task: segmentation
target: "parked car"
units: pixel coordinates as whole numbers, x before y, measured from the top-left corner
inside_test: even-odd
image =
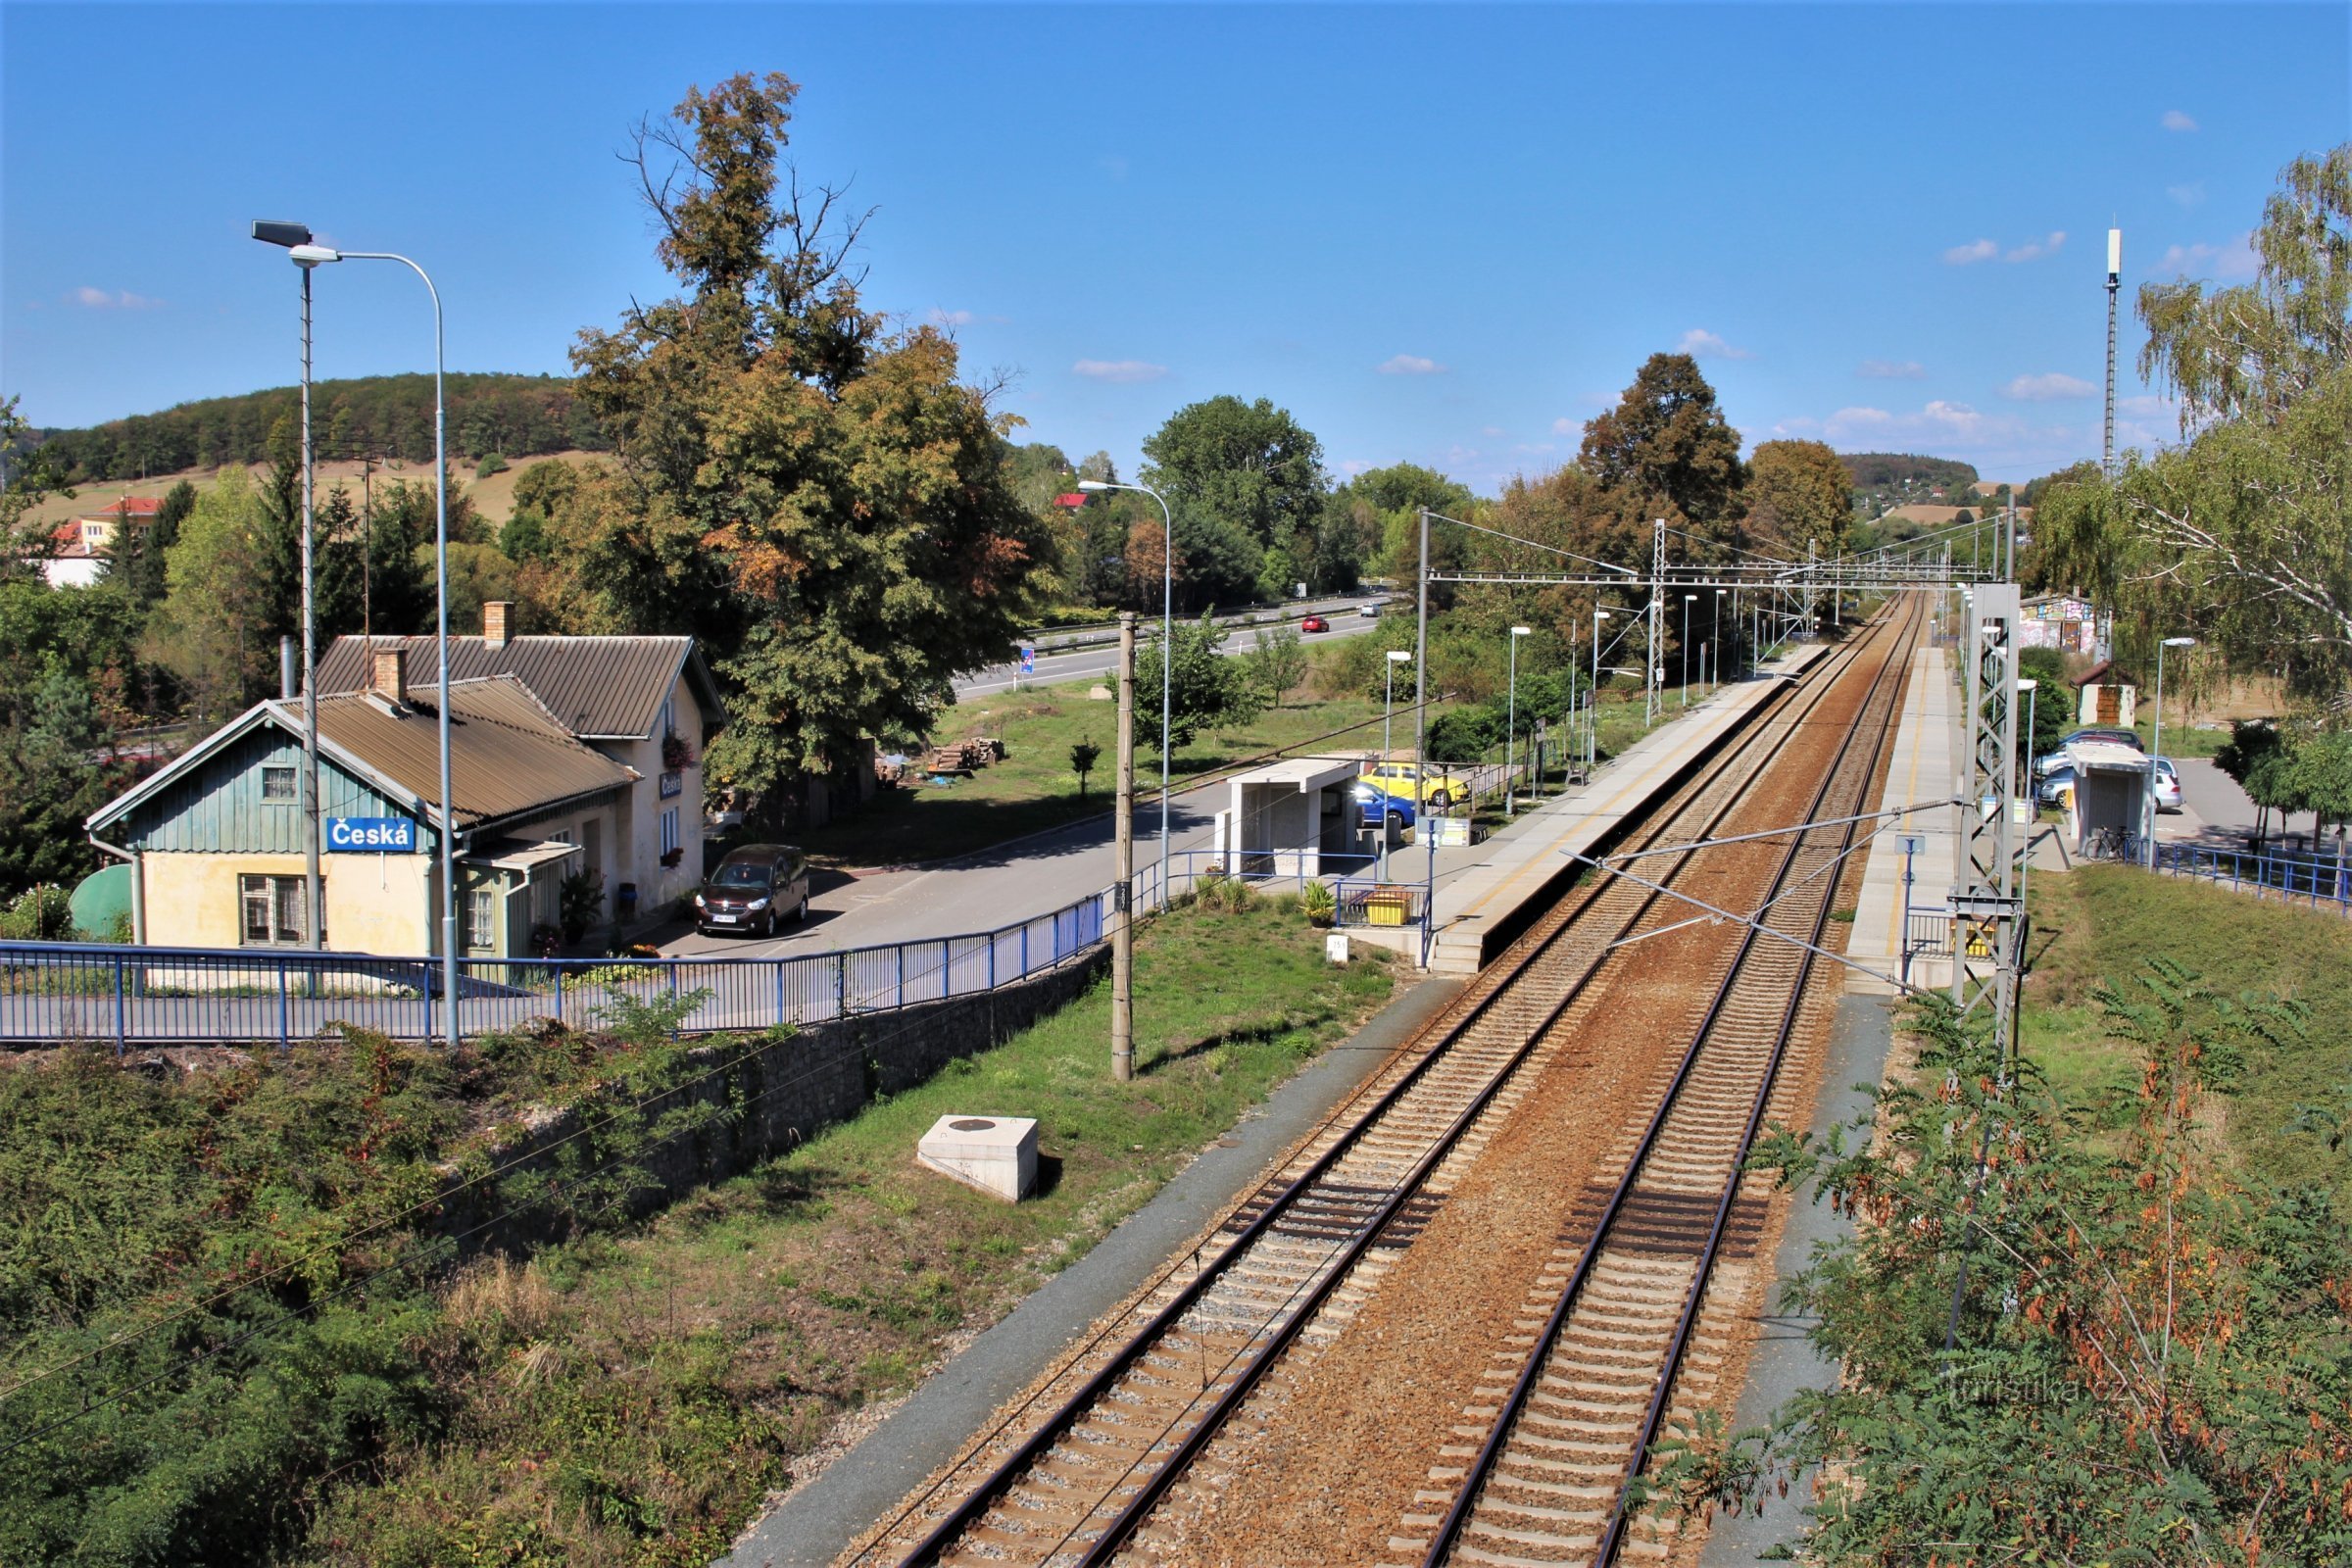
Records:
[[[2160,757],[2154,760],[2154,788],[2156,808],[2159,812],[2180,812],[2182,806],[2181,790],[2177,768],[2171,759]]]
[[[1374,765],[1363,777],[1385,793],[1396,795],[1442,811],[1459,800],[1467,798],[1467,792],[1458,790],[1446,778],[1434,775],[1424,779],[1419,765],[1411,762],[1386,761]]]
[[[2077,775],[2072,762],[2064,760],[2061,753],[2061,760],[2041,776],[2036,785],[2036,795],[2041,804],[2051,806],[2058,805],[2063,792],[2074,787]]]
[[[767,937],[774,935],[784,910],[796,921],[806,918],[810,889],[807,857],[796,847],[763,844],[741,847],[727,854],[693,897],[697,927],[702,933],[742,932]]]
[[[1322,614],[1310,614],[1302,618],[1299,624],[1301,631],[1307,633],[1318,633],[1327,632],[1330,628],[1329,622]]]
[[[1369,820],[1385,817],[1392,831],[1408,830],[1414,827],[1417,815],[1412,802],[1400,796],[1391,795],[1367,779],[1361,779],[1352,788],[1362,815]]]

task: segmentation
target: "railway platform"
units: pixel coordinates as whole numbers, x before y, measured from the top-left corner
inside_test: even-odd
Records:
[[[1876,822],[1866,857],[1862,884],[1845,949],[1846,957],[1865,968],[1846,967],[1844,981],[1848,994],[1893,996],[1900,989],[1879,975],[1904,976],[1905,906],[1943,910],[1952,882],[1959,825],[1956,805]],[[1955,797],[1965,742],[1961,734],[1962,701],[1951,673],[1948,651],[1938,646],[1916,649],[1892,755],[1878,809],[1886,812]],[[1926,989],[1949,987],[1951,977],[1948,957],[1915,956],[1908,964],[1908,983]],[[1911,885],[1905,890],[1906,858],[1902,847],[1906,834],[1923,842],[1920,851],[1907,858]]]
[[[1662,725],[1598,769],[1591,782],[1523,808],[1514,823],[1487,840],[1471,862],[1440,869],[1436,889],[1436,921],[1428,967],[1437,974],[1473,975],[1506,947],[1581,869],[1569,856],[1589,852],[1676,787],[1690,768],[1788,680],[1824,655],[1827,645],[1805,645],[1762,665],[1760,677],[1725,685],[1675,722]],[[1374,941],[1414,956],[1422,936],[1416,928],[1352,930],[1355,940]],[[1396,857],[1400,870],[1410,873],[1419,852],[1408,848]]]

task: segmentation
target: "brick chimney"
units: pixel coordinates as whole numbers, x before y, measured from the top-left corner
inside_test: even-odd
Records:
[[[483,607],[483,639],[486,645],[493,648],[503,647],[509,640],[514,604],[507,601],[487,601]]]
[[[406,676],[407,652],[404,646],[379,647],[372,650],[371,692],[395,704],[405,704],[407,699]]]

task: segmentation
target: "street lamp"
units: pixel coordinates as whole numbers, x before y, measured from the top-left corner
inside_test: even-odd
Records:
[[[1587,750],[1587,766],[1588,780],[1596,764],[1597,684],[1601,647],[1601,623],[1613,618],[1610,612],[1596,608],[1593,613],[1592,674],[1588,696]]]
[[[2196,646],[2196,639],[2187,635],[2160,640],[2159,646],[2158,671],[2148,782],[2145,793],[2147,836],[2144,863],[2153,870],[2156,816],[2156,793],[2157,768],[2161,756],[2161,734],[2165,650],[2169,648],[2187,648]]]
[[[1506,708],[1506,762],[1505,773],[1506,818],[1515,815],[1515,778],[1514,767],[1516,651],[1519,639],[1531,634],[1532,628],[1522,625],[1515,625],[1509,628],[1510,671]]]
[[[1172,564],[1173,551],[1172,516],[1164,496],[1151,486],[1081,478],[1077,489],[1090,493],[1123,490],[1147,494],[1158,504],[1163,514],[1163,558],[1162,706],[1161,756],[1159,897],[1164,907],[1171,896],[1169,877],[1170,756],[1172,748],[1170,739],[1172,676]]]
[[[307,946],[314,952],[322,950],[323,909],[320,846],[314,583],[315,473],[311,419],[312,348],[312,273],[318,262],[308,226],[285,221],[256,220],[251,227],[254,239],[290,248],[301,278],[301,401],[302,528],[300,546],[304,767],[302,771],[300,810],[303,826],[305,868],[305,925]]]
[[[2024,919],[2026,912],[2027,878],[2033,851],[2034,831],[2039,804],[2034,774],[2034,735],[2038,682],[2035,678],[2026,677],[2017,680],[2016,689],[2027,696],[2029,706],[2028,740],[2024,764],[2025,785],[2029,807],[2027,816],[2028,835],[2018,869],[2019,918]]]
[[[1390,650],[1386,656],[1386,686],[1384,700],[1384,740],[1382,760],[1386,763],[1393,758],[1392,743],[1394,677],[1398,665],[1412,662],[1413,653],[1403,650]],[[1384,798],[1378,834],[1379,861],[1378,880],[1387,881],[1387,856],[1389,832],[1389,815],[1385,803],[1387,782],[1384,778],[1381,789]],[[1420,773],[1417,767],[1414,806],[1416,832],[1420,831],[1418,817],[1426,803],[1426,792],[1419,788]]]
[[[1714,590],[1712,610],[1712,631],[1709,645],[1714,666],[1709,678],[1710,689],[1720,685],[1721,622],[1723,600],[1727,592],[1725,588],[1719,587]],[[1735,625],[1738,616],[1735,612]]]
[[[1680,707],[1687,710],[1689,706],[1690,671],[1689,625],[1690,605],[1695,602],[1698,596],[1694,594],[1685,594],[1683,598],[1683,629],[1681,657],[1682,670],[1682,687]]]
[[[405,265],[424,282],[432,303],[435,327],[435,441],[438,702],[441,906],[443,993],[446,1000],[445,1040],[454,1052],[460,1039],[454,838],[456,818],[451,774],[447,467],[445,443],[444,324],[441,300],[429,274],[416,262],[401,254],[341,251],[314,243],[310,230],[299,223],[255,221],[253,238],[287,247],[293,263],[304,269],[307,307],[309,271],[317,266],[350,260],[381,260]]]

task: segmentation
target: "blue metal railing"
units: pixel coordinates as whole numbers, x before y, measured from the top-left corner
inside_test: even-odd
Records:
[[[2334,857],[2293,853],[2261,854],[2188,845],[2157,845],[2153,869],[2163,874],[2206,880],[2259,897],[2274,897],[2352,916],[2352,863]]]
[[[1098,892],[1059,909],[989,932],[783,956],[460,960],[458,1004],[460,1036],[512,1031],[545,1022],[590,1027],[625,1005],[703,993],[676,1025],[682,1034],[809,1024],[990,990],[1058,966],[1102,941],[1108,896]],[[52,943],[0,943],[0,1042],[110,1042],[120,1053],[135,1045],[218,1042],[291,1045],[344,1025],[420,1041],[438,1036],[444,1006],[438,959],[271,951],[115,947]]]

